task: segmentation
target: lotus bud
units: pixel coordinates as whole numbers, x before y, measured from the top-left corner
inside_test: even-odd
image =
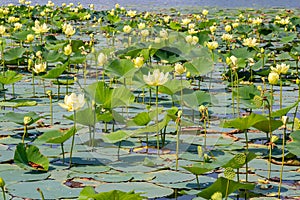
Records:
[[[176,63],[175,66],[175,73],[180,75],[186,72],[186,68],[181,64],[180,63]]]
[[[210,199],[213,200],[222,200],[223,199],[222,194],[221,192],[215,192],[211,197]]]
[[[0,179],[0,187],[3,188],[4,188],[5,184],[5,182],[1,176]]]
[[[64,48],[64,54],[68,56],[72,54],[72,48],[70,44],[69,44],[65,47]]]
[[[181,118],[183,112],[181,111],[183,110],[179,110],[177,114],[177,117],[180,118]]]
[[[271,140],[270,139],[271,143],[276,143],[274,142],[278,141],[279,137],[278,139],[278,136],[274,135],[272,135]]]
[[[275,72],[271,72],[270,74],[269,72],[268,79],[269,83],[272,85],[278,84],[277,83],[279,79],[279,75]]]
[[[25,116],[23,119],[23,121],[25,126],[31,123],[33,119],[31,119],[33,118],[29,116]]]
[[[98,57],[98,64],[99,66],[103,66],[107,61],[108,60],[106,55],[104,53],[100,53]]]
[[[300,83],[300,81],[297,77],[296,82],[296,84],[299,85]]]
[[[28,42],[32,42],[34,39],[34,35],[32,34],[28,34],[27,37],[26,41]]]

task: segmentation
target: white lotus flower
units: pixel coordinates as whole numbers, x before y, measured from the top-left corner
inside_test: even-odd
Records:
[[[64,108],[69,111],[74,111],[78,110],[84,106],[85,102],[84,96],[83,94],[79,94],[78,97],[75,93],[71,93],[71,95],[66,95],[64,99],[64,103],[57,103],[63,108]]]
[[[159,86],[164,84],[168,81],[168,77],[169,73],[168,72],[165,74],[158,69],[155,69],[153,72],[152,76],[149,71],[148,76],[144,75],[143,78],[147,85],[148,84],[150,86]]]

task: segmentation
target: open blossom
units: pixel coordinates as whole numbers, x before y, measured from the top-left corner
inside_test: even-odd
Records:
[[[168,77],[169,73],[168,72],[165,74],[158,69],[155,69],[153,72],[152,76],[150,73],[150,71],[147,76],[145,75],[143,75],[143,78],[147,85],[148,84],[150,86],[159,86],[164,84],[168,81]]]
[[[35,21],[35,25],[36,26],[32,27],[33,32],[34,30],[36,34],[40,34],[48,32],[50,28],[47,27],[46,23],[43,23],[41,26],[39,21]]]
[[[164,29],[159,32],[161,38],[163,39],[167,39],[168,37],[168,32]]]
[[[210,42],[206,42],[208,43],[206,44],[209,49],[212,50],[216,49],[218,46],[218,42],[214,41]]]
[[[71,24],[64,24],[62,28],[63,31],[67,37],[70,37],[75,34],[76,31]]]
[[[209,11],[205,9],[202,11],[202,13],[204,16],[208,15]]]
[[[274,72],[271,71],[268,76],[268,80],[270,84],[274,85],[277,84],[278,80],[279,80],[279,76],[278,73]]]
[[[97,60],[98,58],[98,64],[99,66],[103,66],[107,61],[108,60],[107,56],[103,53],[101,53],[99,54]]]
[[[128,34],[130,33],[132,29],[131,26],[127,25],[126,25],[123,27],[123,31]]]
[[[185,39],[186,41],[186,42],[191,44],[194,45],[198,43],[199,39],[197,36],[193,36],[189,35],[188,36],[187,35]]]
[[[136,16],[136,11],[129,10],[127,13],[127,15],[131,17],[132,18]]]
[[[132,60],[134,64],[135,67],[138,68],[142,67],[144,63],[144,58],[140,56],[138,57],[136,57],[136,58]]]
[[[139,29],[141,30],[145,28],[146,27],[145,23],[139,23],[138,26]]]
[[[47,63],[45,62],[41,62],[43,63],[35,64],[35,65],[33,69],[33,71],[37,74],[41,73],[46,71],[47,65]]]
[[[277,73],[278,75],[282,74],[286,74],[287,73],[290,66],[285,64],[286,63],[281,63],[283,64],[277,64],[275,68],[271,66],[271,71]]]
[[[184,25],[188,25],[191,21],[191,19],[187,18],[183,19],[182,18],[182,23],[180,24]]]
[[[256,38],[247,38],[243,40],[243,45],[246,46],[250,47],[254,47],[258,45],[257,40]]]
[[[150,33],[149,30],[142,30],[141,33],[142,37],[146,37],[149,36]]]
[[[260,25],[262,23],[262,19],[258,17],[259,18],[256,18],[252,20],[252,24],[256,25]]]
[[[22,28],[22,24],[18,22],[14,24],[14,30],[18,30]]]
[[[176,63],[174,69],[175,67],[175,73],[180,75],[186,72],[186,68],[181,64],[180,63]]]
[[[231,34],[223,33],[223,35],[221,37],[222,40],[227,41],[231,41],[233,37]]]
[[[217,27],[214,25],[209,27],[211,33],[214,33],[216,31]]]
[[[63,108],[64,108],[69,111],[74,111],[78,110],[84,106],[85,102],[84,96],[83,94],[79,94],[78,96],[74,93],[70,94],[72,95],[66,95],[64,98],[64,103],[57,103]]]

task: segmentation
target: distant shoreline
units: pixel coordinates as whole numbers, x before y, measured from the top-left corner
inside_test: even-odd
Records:
[[[253,8],[257,9],[268,8],[296,9],[300,9],[300,0],[288,0],[284,1],[272,0],[247,0],[249,1],[241,0],[222,0],[224,1],[216,0],[184,0],[186,1],[178,0],[123,0],[116,1],[106,0],[81,0],[83,1],[77,0],[53,0],[56,6],[61,6],[62,3],[72,3],[76,6],[79,1],[84,7],[88,7],[89,4],[94,4],[96,10],[103,10],[112,9],[117,2],[122,6],[128,9],[145,10],[154,11],[152,10],[171,8],[181,9],[203,7],[209,7],[232,8]],[[1,0],[0,6],[6,5],[11,3],[18,4],[18,0]],[[32,4],[31,5],[39,4],[41,5],[46,4],[49,0],[31,0]]]

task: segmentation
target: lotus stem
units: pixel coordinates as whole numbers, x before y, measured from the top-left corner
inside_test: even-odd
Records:
[[[286,123],[285,121],[283,133],[282,144],[282,157],[280,175],[280,180],[278,188],[278,197],[280,200],[281,189],[283,174],[284,162],[285,158],[284,153],[285,146],[286,136]]]
[[[47,93],[49,97],[50,105],[50,125],[53,126],[53,103],[52,92],[50,89]]]
[[[159,156],[159,131],[158,116],[158,86],[156,86],[156,124],[157,130],[156,128],[157,142],[157,153]]]
[[[63,165],[65,162],[65,155],[63,143],[61,143],[61,147],[63,159]]]
[[[244,133],[245,133],[246,145],[246,161],[245,159],[246,165],[246,182],[248,182],[248,166],[247,157],[249,152],[248,137],[247,130],[245,130]]]
[[[240,103],[239,96],[239,82],[238,73],[237,72],[235,73],[236,79],[236,94],[237,108],[237,112],[238,118],[240,116],[239,103]]]
[[[282,84],[283,84],[281,75],[279,75],[280,77],[280,109],[282,109]]]
[[[293,117],[292,130],[291,130],[293,133],[294,129],[295,119],[298,111],[299,103],[299,102],[298,103],[295,109],[295,111]],[[298,101],[299,101],[300,101],[300,84],[298,84]]]
[[[35,96],[35,82],[34,77],[34,73],[32,70],[32,86],[33,96]]]
[[[70,153],[70,157],[69,168],[71,168],[72,164],[72,156],[75,139],[76,127],[76,112],[74,109],[74,115],[73,113],[74,117],[73,120],[74,118],[74,133],[72,137],[72,141]]]
[[[229,178],[227,181],[226,189],[225,198],[227,200],[228,198],[228,194],[230,182]]]
[[[176,137],[176,172],[178,169],[178,167],[179,163],[178,165],[179,155],[179,141],[181,128],[180,130],[180,117],[179,115],[176,121],[176,134],[177,132]]]
[[[200,184],[198,175],[196,173],[196,178],[198,189],[200,189]]]
[[[3,196],[3,199],[6,200],[5,190],[4,187],[1,187]]]
[[[25,137],[28,137],[28,134],[27,125],[24,125],[24,132],[22,138],[22,142],[24,145]]]

